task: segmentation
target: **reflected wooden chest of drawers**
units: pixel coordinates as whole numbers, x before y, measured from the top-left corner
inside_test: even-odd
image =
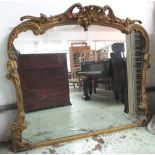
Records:
[[[25,111],[27,112],[44,109],[56,107],[61,106],[70,105],[69,89],[68,78],[67,64],[66,55],[65,53],[61,53],[57,54],[23,54],[18,56],[18,69],[19,75],[21,82],[21,87],[23,95],[24,105]]]

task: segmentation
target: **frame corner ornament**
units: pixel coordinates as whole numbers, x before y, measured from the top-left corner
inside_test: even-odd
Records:
[[[15,121],[12,125],[11,127],[12,137],[12,150],[15,152],[22,151],[26,150],[31,149],[33,148],[33,144],[27,141],[28,140],[23,140],[22,137],[22,131],[27,128],[27,122],[26,124],[24,115],[21,114],[20,116],[19,114]]]

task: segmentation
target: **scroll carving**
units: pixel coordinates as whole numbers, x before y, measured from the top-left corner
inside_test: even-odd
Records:
[[[24,115],[20,114],[19,114],[15,121],[12,125],[11,127],[13,143],[12,144],[12,148],[15,152],[19,151],[28,150],[26,149],[31,149],[33,148],[33,144],[31,144],[31,143],[27,141],[22,139],[22,131],[27,128],[27,123],[25,121]]]
[[[139,20],[131,20],[130,18],[126,18],[126,20],[116,17],[113,11],[110,6],[107,5],[103,7],[92,5],[82,7],[82,5],[78,3],[77,3],[68,8],[63,14],[61,14],[54,16],[48,17],[44,14],[40,14],[40,17],[30,16],[24,16],[20,18],[22,22],[23,21],[32,22],[38,24],[42,29],[42,31],[45,31],[50,25],[50,28],[55,25],[71,24],[76,24],[80,25],[85,29],[83,30],[87,31],[89,26],[94,24],[97,25],[102,25],[109,26],[117,28],[122,31],[127,33],[128,32],[126,28],[127,28],[128,25],[131,25],[135,23],[141,23],[141,21]],[[79,11],[76,13],[73,12],[76,7]],[[108,11],[108,13],[105,12]]]

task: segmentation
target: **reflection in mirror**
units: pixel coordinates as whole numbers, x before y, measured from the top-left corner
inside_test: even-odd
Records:
[[[128,53],[133,47],[131,41],[132,35],[128,36],[113,28],[101,26],[90,26],[88,31],[86,33],[81,26],[71,25],[73,26],[66,26],[56,27],[47,31],[46,33],[40,36],[36,36],[30,31],[20,34],[14,43],[14,49],[16,53],[20,53],[18,56],[18,70],[21,82],[24,102],[24,106],[26,113],[26,120],[28,123],[28,128],[22,132],[23,139],[26,139],[34,143],[52,139],[90,132],[113,127],[117,127],[135,122],[132,111],[134,111],[133,105],[127,105],[133,99],[132,95],[128,101],[128,91],[136,90],[131,77],[127,78],[127,74],[131,74],[131,69],[132,53]],[[131,84],[129,88],[127,84]],[[134,72],[132,76],[135,76]]]

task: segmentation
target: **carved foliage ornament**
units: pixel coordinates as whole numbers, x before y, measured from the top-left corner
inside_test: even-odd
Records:
[[[141,107],[144,112],[144,118],[140,121],[135,124],[127,125],[123,127],[117,128],[113,128],[100,132],[93,133],[88,136],[104,133],[108,133],[129,128],[146,124],[148,120],[149,116],[149,109],[148,100],[145,89],[146,81],[146,72],[149,65],[149,39],[147,34],[144,28],[140,25],[142,21],[138,20],[130,20],[130,18],[122,19],[116,17],[111,7],[107,5],[103,7],[98,6],[94,5],[86,6],[83,7],[81,4],[77,3],[68,8],[64,13],[54,16],[47,17],[46,15],[40,13],[40,17],[28,16],[20,17],[23,22],[14,28],[9,37],[8,44],[8,52],[9,60],[7,64],[8,71],[7,78],[13,81],[16,89],[18,115],[16,119],[11,128],[12,132],[13,150],[15,151],[19,151],[27,149],[34,148],[32,144],[23,140],[22,137],[22,132],[27,126],[25,120],[23,101],[20,81],[17,69],[16,55],[13,51],[13,41],[17,38],[19,33],[29,30],[33,31],[34,35],[42,34],[48,30],[54,27],[64,25],[81,25],[87,32],[89,25],[96,25],[107,26],[112,27],[118,29],[122,32],[128,34],[133,30],[141,32],[142,35],[145,41],[144,58],[143,66],[142,81],[142,100]],[[73,136],[69,138],[66,138],[66,141],[85,137],[87,136],[83,134],[77,138]],[[35,147],[52,144],[50,142],[46,142],[36,145],[35,143]],[[65,141],[60,139],[58,142]],[[75,9],[79,11],[75,12]]]

